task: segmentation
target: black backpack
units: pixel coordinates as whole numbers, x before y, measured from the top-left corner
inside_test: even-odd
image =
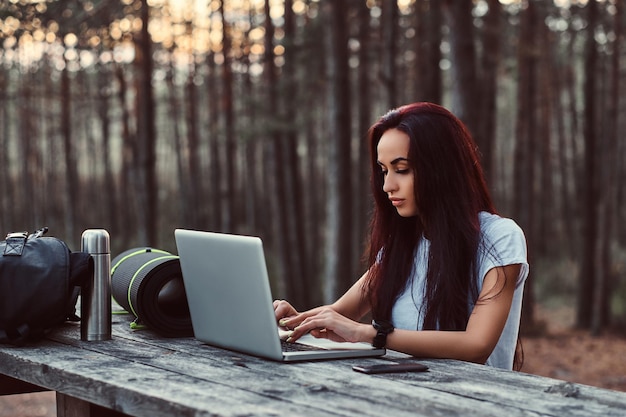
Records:
[[[43,236],[49,228],[43,228],[30,235],[26,232],[11,233],[0,244],[0,343],[20,344],[41,339],[49,329],[68,320],[76,321],[80,320],[76,315],[76,305],[81,286],[93,275],[93,261],[89,253],[81,252],[72,252],[64,242],[56,238]]]

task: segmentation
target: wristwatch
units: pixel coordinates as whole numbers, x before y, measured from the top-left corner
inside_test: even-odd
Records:
[[[391,322],[387,321],[379,320],[372,320],[372,325],[377,332],[377,333],[373,340],[372,345],[376,348],[381,348],[385,347],[387,339],[388,334],[392,333],[394,331],[394,327]]]

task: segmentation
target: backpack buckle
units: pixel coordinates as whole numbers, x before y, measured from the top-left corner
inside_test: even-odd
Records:
[[[28,232],[16,232],[7,234],[6,239],[6,243],[3,255],[6,256],[21,256],[28,236]]]

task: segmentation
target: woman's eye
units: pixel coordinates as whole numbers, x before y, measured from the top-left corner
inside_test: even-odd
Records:
[[[408,174],[410,170],[408,168],[406,169],[398,169],[397,168],[396,173],[401,174]]]

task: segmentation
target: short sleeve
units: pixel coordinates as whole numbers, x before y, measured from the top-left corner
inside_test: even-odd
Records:
[[[481,217],[481,225],[482,233],[481,246],[479,252],[479,276],[480,284],[489,270],[495,267],[517,264],[521,265],[520,273],[517,279],[516,287],[522,285],[528,274],[527,248],[525,235],[520,227],[512,220],[507,218],[503,218],[492,214],[487,214]]]

